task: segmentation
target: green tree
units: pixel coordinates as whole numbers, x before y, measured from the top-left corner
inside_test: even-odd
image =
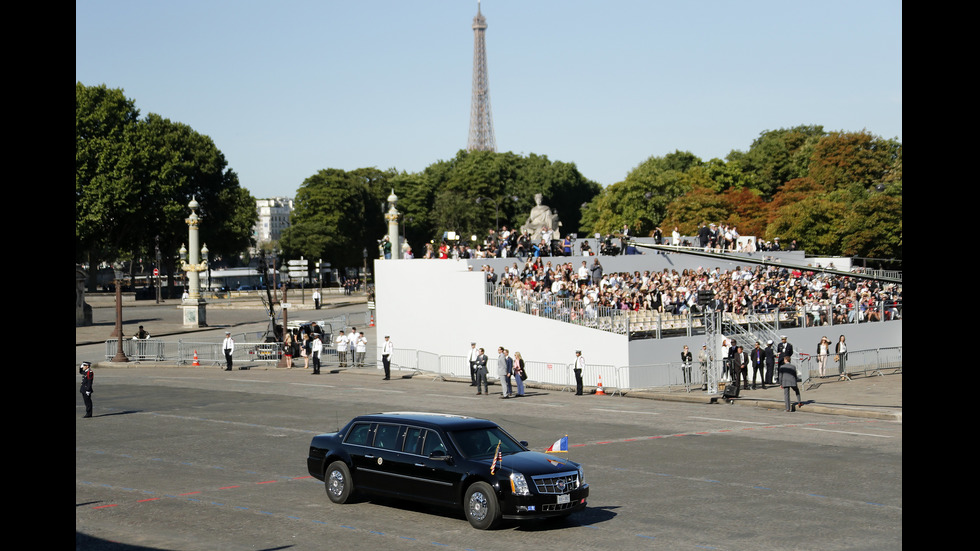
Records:
[[[384,231],[377,225],[382,216],[381,207],[377,202],[361,172],[348,172],[338,169],[323,169],[305,180],[297,193],[290,225],[283,233],[280,242],[285,258],[323,259],[338,267],[360,266],[363,261],[363,250],[367,247],[369,256],[373,258],[377,245],[377,240]]]
[[[606,233],[620,232],[623,225],[629,225],[635,235],[648,235],[664,221],[669,204],[695,187],[692,178],[687,172],[702,165],[702,161],[689,152],[676,151],[663,157],[651,157],[632,170],[624,181],[609,186],[586,207],[583,213],[583,225],[593,232]]]
[[[817,142],[825,135],[822,126],[802,125],[794,128],[764,131],[752,144],[749,150],[744,153],[734,151],[728,155],[729,162],[738,164],[743,172],[751,174],[754,185],[767,199],[771,197],[789,180],[807,175],[810,156]]]
[[[129,249],[126,243],[127,232],[138,225],[138,193],[132,167],[133,148],[132,137],[139,123],[139,112],[133,100],[125,97],[122,90],[108,88],[104,85],[88,87],[76,82],[76,262],[90,262],[94,265],[101,260],[113,258],[123,250]]]
[[[832,132],[818,141],[811,156],[809,166],[809,176],[828,189],[853,188],[859,190],[870,191],[885,183],[901,179],[902,145],[895,140],[885,140],[866,131],[859,132]]]
[[[523,157],[510,152],[502,153],[460,150],[453,159],[434,163],[424,170],[420,179],[400,179],[406,182],[410,180],[414,189],[404,196],[405,201],[400,203],[414,220],[413,224],[428,231],[428,239],[439,238],[444,231],[454,231],[464,236],[475,235],[483,236],[499,222],[501,227],[518,228],[524,223],[527,214],[534,205],[534,194],[543,194],[544,203],[559,213],[562,234],[579,232],[581,205],[589,201],[600,192],[601,186],[581,175],[574,164],[550,161],[547,157],[533,154]],[[418,208],[417,200],[427,201],[429,208],[427,213]]]
[[[188,203],[195,197],[200,204],[202,242],[207,244],[213,258],[235,254],[247,247],[256,216],[254,199],[239,185],[237,177],[211,139],[194,131],[189,126],[152,114],[141,120],[133,102],[125,98],[122,91],[109,89],[104,86],[89,87],[76,83],[76,259],[95,263],[104,260],[152,258],[158,239],[165,266],[175,266],[180,245],[186,241],[188,230],[185,220],[189,214]]]
[[[139,126],[137,146],[139,153],[139,192],[143,221],[142,227],[133,236],[143,253],[151,249],[157,235],[164,255],[175,259],[179,247],[186,242],[188,230],[186,219],[189,214],[188,204],[192,198],[198,200],[202,243],[207,245],[214,259],[236,255],[250,246],[250,236],[257,217],[254,198],[239,185],[237,175],[227,167],[227,160],[209,137],[196,132],[189,126],[151,113]]]

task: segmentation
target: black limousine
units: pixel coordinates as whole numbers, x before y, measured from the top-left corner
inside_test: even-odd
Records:
[[[462,510],[472,526],[479,529],[491,529],[502,519],[533,519],[566,516],[585,508],[589,490],[580,465],[564,458],[528,450],[526,442],[518,441],[496,424],[488,420],[446,414],[401,412],[365,415],[354,418],[337,432],[318,435],[312,439],[307,460],[309,473],[324,482],[328,498],[335,503],[345,503],[358,493],[383,495]]]

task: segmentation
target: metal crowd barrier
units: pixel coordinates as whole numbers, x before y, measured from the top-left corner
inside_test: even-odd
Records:
[[[583,374],[583,385],[596,388],[601,380],[605,393],[611,394],[648,389],[699,391],[713,375],[715,381],[730,381],[732,377],[721,378],[723,360],[711,360],[705,368],[697,358],[689,366],[679,361],[627,366],[618,366],[588,363]],[[123,339],[123,349],[127,356],[136,361],[167,361],[182,365],[197,362],[202,365],[224,366],[225,360],[221,342],[167,342],[157,339],[138,341]],[[391,360],[393,368],[412,370],[416,373],[430,373],[440,376],[466,379],[470,377],[468,355],[441,355],[420,350],[395,348]],[[899,374],[902,370],[902,347],[849,351],[845,357],[844,377],[882,375],[889,371]],[[574,389],[575,381],[572,362],[553,362],[524,359],[529,382],[561,386],[563,391]],[[278,343],[237,342],[232,360],[236,365],[279,362],[281,355]],[[325,348],[321,356],[321,370],[337,369],[381,368],[380,353],[374,362],[359,364],[349,351],[342,363],[335,348]],[[819,373],[814,355],[802,353],[793,362],[800,375],[800,384],[818,384]],[[835,354],[831,353],[827,359],[824,379],[840,376]],[[497,380],[496,355],[488,354],[488,379]],[[116,339],[106,340],[106,361],[115,356],[118,344]],[[753,369],[750,363],[747,376],[749,384],[761,384],[760,378],[753,379]],[[301,355],[293,358],[293,368],[302,368],[306,361]],[[773,384],[777,384],[778,373],[773,373]]]

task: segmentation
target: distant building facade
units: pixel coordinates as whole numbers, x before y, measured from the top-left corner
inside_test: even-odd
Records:
[[[260,199],[256,200],[257,220],[253,233],[256,246],[270,242],[278,241],[281,237],[282,231],[290,226],[290,216],[293,209],[294,199],[284,197],[274,197],[276,198]]]

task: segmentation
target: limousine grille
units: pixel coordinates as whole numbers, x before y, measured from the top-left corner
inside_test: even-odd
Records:
[[[572,501],[574,502],[559,504],[542,504],[540,509],[544,512],[550,512],[561,511],[565,510],[570,509],[578,505],[578,501]]]
[[[555,475],[545,475],[532,477],[536,489],[539,494],[565,494],[579,487],[578,472],[568,472]]]

